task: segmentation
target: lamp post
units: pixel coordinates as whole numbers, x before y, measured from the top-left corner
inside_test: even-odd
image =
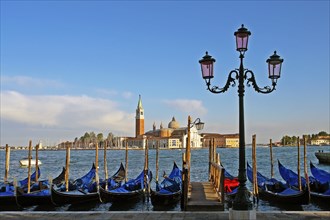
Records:
[[[233,210],[248,210],[252,209],[252,204],[249,198],[249,193],[246,184],[245,145],[245,136],[244,113],[244,91],[245,93],[244,81],[247,80],[247,86],[251,86],[259,93],[267,94],[275,90],[278,78],[280,78],[281,71],[281,67],[283,60],[277,55],[275,50],[273,55],[266,61],[268,64],[269,77],[272,81],[272,85],[261,88],[257,85],[254,74],[251,70],[244,68],[243,63],[244,55],[247,50],[248,40],[251,33],[242,25],[234,34],[236,38],[236,49],[240,54],[240,64],[239,69],[235,69],[230,72],[226,83],[223,88],[216,86],[211,86],[211,80],[213,77],[213,66],[215,59],[206,52],[206,55],[198,62],[201,64],[202,76],[205,80],[208,90],[213,93],[223,93],[227,91],[230,86],[236,86],[236,79],[238,82],[239,110],[239,175],[238,173],[239,186],[237,194],[233,203]]]
[[[189,187],[190,179],[190,160],[191,156],[190,152],[191,146],[190,147],[191,142],[190,129],[195,125],[197,130],[202,130],[204,128],[204,124],[206,124],[199,119],[201,118],[197,118],[192,124],[191,121],[191,116],[188,116],[187,136],[187,137],[186,152],[186,164],[188,168],[188,184],[187,184]]]

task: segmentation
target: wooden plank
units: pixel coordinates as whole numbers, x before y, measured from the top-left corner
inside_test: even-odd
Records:
[[[224,206],[219,200],[219,198],[211,182],[191,182],[191,195],[186,207],[186,211],[222,211],[224,210]]]

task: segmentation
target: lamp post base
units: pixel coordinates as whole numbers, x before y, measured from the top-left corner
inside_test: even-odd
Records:
[[[253,207],[252,202],[249,198],[250,196],[250,194],[247,188],[239,186],[237,193],[233,202],[233,210],[252,210]]]

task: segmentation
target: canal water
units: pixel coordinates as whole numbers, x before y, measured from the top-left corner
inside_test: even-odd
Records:
[[[104,211],[108,210],[121,211],[157,211],[161,209],[154,208],[149,201],[142,202],[130,204],[123,204],[116,206],[109,203],[104,204],[100,203],[76,206],[68,205],[60,207],[32,207],[25,209],[29,211],[38,210],[61,211]],[[39,159],[43,163],[40,167],[41,173],[40,179],[47,179],[56,177],[62,170],[65,165],[66,151],[39,151]],[[71,150],[70,165],[70,179],[75,179],[80,177],[89,171],[95,159],[95,151],[91,150]],[[191,181],[207,181],[208,177],[208,149],[194,149],[191,153]],[[277,160],[290,169],[297,171],[297,147],[273,147],[274,178],[281,179],[278,169]],[[319,204],[311,203],[307,205],[295,206],[293,207],[286,204],[272,204],[266,201],[261,200],[255,206],[256,210],[263,211],[315,211],[330,210],[329,204]],[[161,180],[164,172],[169,174],[175,161],[180,168],[182,165],[182,155],[185,150],[175,149],[177,150],[159,150],[159,179]],[[27,168],[20,167],[19,160],[28,156],[27,150],[11,150],[9,180],[20,180],[26,177],[28,172]],[[238,160],[239,156],[237,148],[218,148],[217,151],[220,155],[221,162],[228,172],[235,176],[238,174]],[[144,150],[129,150],[128,155],[128,178],[135,178],[144,168]],[[266,176],[270,176],[271,171],[270,156],[270,151],[269,147],[261,146],[257,146],[257,170]],[[107,150],[107,160],[109,176],[115,173],[121,163],[125,164],[125,150]],[[309,161],[313,162],[317,167],[330,172],[330,165],[320,164],[314,153],[320,150],[330,152],[330,146],[307,146],[307,162],[308,174],[311,175],[309,167]],[[156,151],[152,149],[149,152],[149,167],[153,173],[155,179],[155,169]],[[5,156],[5,150],[0,151],[0,165],[2,172],[0,172],[0,181],[4,178]],[[104,178],[103,150],[99,150],[99,172],[100,178]],[[252,164],[251,156],[252,152],[251,146],[246,146],[246,161]],[[300,150],[301,172],[303,175],[303,148],[301,145]],[[173,207],[168,207],[162,210],[180,211],[180,204]],[[252,191],[252,184],[247,180],[247,187]],[[151,188],[155,188],[154,180]],[[35,157],[35,151],[32,156]]]

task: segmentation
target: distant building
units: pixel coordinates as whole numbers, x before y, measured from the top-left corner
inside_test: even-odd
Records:
[[[141,96],[140,95],[136,111],[136,137],[127,137],[126,141],[129,147],[138,148],[145,148],[147,142],[148,144],[148,148],[156,148],[158,144],[160,148],[170,149],[177,148],[186,148],[187,131],[187,127],[180,127],[174,116],[168,124],[168,126],[164,129],[162,122],[157,130],[155,122],[153,125],[153,129],[148,131],[144,133],[144,110],[142,104]],[[202,146],[201,136],[199,135],[197,130],[194,125],[190,130],[191,144],[191,148],[201,148]],[[123,145],[125,146],[125,142]]]
[[[136,111],[136,136],[135,136],[136,138],[141,137],[144,133],[144,110],[142,104],[141,95],[139,95],[139,99],[138,104]]]
[[[234,148],[239,147],[239,134],[227,134],[209,133],[202,133],[203,143],[203,147],[209,147],[213,145],[213,141],[214,142],[214,146],[219,147],[230,147]]]
[[[330,145],[330,136],[319,136],[315,139],[312,139],[311,141],[311,145]]]

